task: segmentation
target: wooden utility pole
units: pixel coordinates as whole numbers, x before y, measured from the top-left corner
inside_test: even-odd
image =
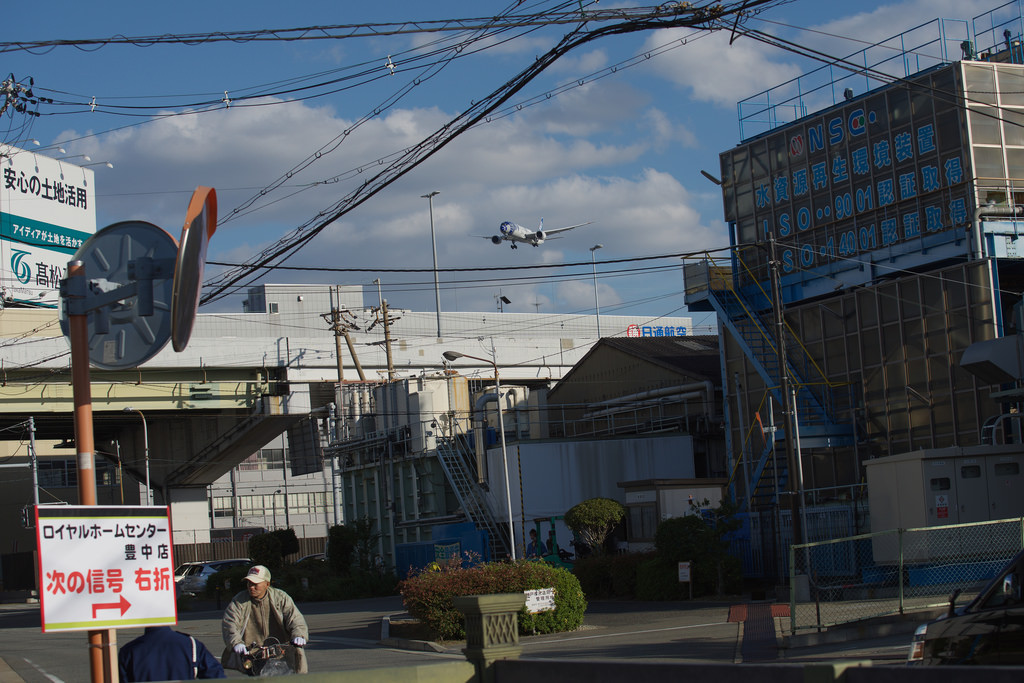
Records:
[[[393,381],[395,372],[393,362],[391,341],[390,328],[391,321],[388,314],[387,300],[383,300],[381,304],[381,310],[384,328],[385,345],[388,373],[388,379]]]
[[[355,323],[352,314],[346,310],[339,309],[337,305],[332,305],[331,312],[320,316],[329,323],[329,327],[334,333],[335,338],[336,358],[339,385],[343,383],[343,363],[341,349],[341,337],[345,338],[347,345],[359,378],[364,381],[366,379],[349,333],[350,329],[359,329]]]
[[[388,379],[393,381],[395,373],[392,355],[392,342],[390,330],[390,325],[401,318],[391,318],[388,313],[387,299],[380,299],[380,309],[373,309],[375,316],[375,320],[367,329],[367,331],[372,330],[376,325],[381,324],[384,326],[384,342],[386,354],[388,373]]]

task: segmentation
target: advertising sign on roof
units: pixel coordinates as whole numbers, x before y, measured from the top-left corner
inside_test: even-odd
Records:
[[[7,303],[12,301],[47,307],[56,307],[59,302],[59,283],[66,275],[67,263],[75,252],[96,229],[94,174],[92,170],[40,154],[0,143],[0,294]]]
[[[156,506],[35,506],[39,565],[42,628],[43,632],[168,625],[177,623],[171,529],[168,508]]]
[[[783,274],[802,273],[809,278],[813,269],[827,278],[839,270],[862,267],[865,262],[913,253],[922,262],[947,258],[970,223],[972,210],[970,157],[963,140],[963,112],[955,98],[934,97],[930,93],[962,91],[960,75],[954,66],[910,78],[913,88],[904,83],[876,90],[751,140],[721,155],[725,192],[725,219],[737,225],[737,242],[764,243],[773,234],[780,244],[779,258]],[[953,245],[944,251],[938,245]]]

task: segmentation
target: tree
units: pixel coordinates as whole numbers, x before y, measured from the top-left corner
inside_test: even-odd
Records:
[[[567,527],[575,533],[583,544],[589,547],[594,554],[602,554],[604,542],[625,515],[625,507],[617,501],[607,498],[592,498],[579,503],[571,508],[565,515],[564,520]]]
[[[368,517],[363,517],[355,520],[349,525],[353,529],[355,540],[355,549],[358,559],[359,568],[363,571],[369,571],[374,565],[373,560],[381,534],[373,530],[374,520]]]
[[[350,574],[353,562],[353,557],[355,553],[357,540],[355,530],[342,524],[329,528],[327,550],[327,561],[332,570],[339,574],[346,575]]]
[[[736,515],[736,505],[728,501],[722,501],[718,508],[710,509],[691,504],[692,514],[663,521],[658,525],[655,540],[658,557],[670,571],[677,567],[678,562],[689,560],[696,594],[725,594],[742,579],[738,560],[729,554],[729,535],[739,528],[740,523]]]
[[[297,554],[300,549],[300,545],[294,529],[290,528],[280,529],[270,532],[272,534],[277,537],[280,543],[280,551],[282,556]]]
[[[279,570],[283,565],[283,561],[280,538],[271,532],[256,535],[249,539],[248,544],[249,556],[255,564],[260,564],[266,566],[273,572]]]

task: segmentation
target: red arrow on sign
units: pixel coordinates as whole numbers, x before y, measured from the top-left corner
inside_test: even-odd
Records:
[[[121,615],[122,617],[131,606],[130,604],[122,594],[118,603],[110,603],[92,604],[92,617],[96,619],[97,612],[102,609],[120,609]]]

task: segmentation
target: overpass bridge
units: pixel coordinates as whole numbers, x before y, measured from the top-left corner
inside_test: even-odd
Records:
[[[124,472],[145,483],[147,467],[156,504],[192,505],[194,528],[209,528],[207,486],[286,431],[327,415],[339,382],[376,384],[438,371],[443,366],[442,353],[449,350],[497,360],[503,382],[554,382],[566,374],[598,340],[595,316],[498,313],[442,313],[442,337],[437,337],[437,314],[392,309],[389,314],[387,345],[379,308],[362,307],[362,289],[319,286],[267,285],[251,289],[241,312],[198,314],[188,349],[176,354],[169,346],[138,368],[114,371],[91,368],[91,389],[97,458],[120,459]],[[0,433],[5,440],[23,440],[25,429],[16,427],[32,417],[41,454],[57,455],[62,444],[70,447],[74,434],[70,355],[55,309],[7,309],[0,311]],[[676,335],[691,323],[688,318],[663,319],[655,323],[622,316],[601,316],[604,334],[624,336],[630,326]],[[460,359],[457,371],[471,378],[493,378],[492,364]],[[331,324],[331,311],[343,311],[352,323],[347,343]],[[175,511],[175,530],[185,528]]]

